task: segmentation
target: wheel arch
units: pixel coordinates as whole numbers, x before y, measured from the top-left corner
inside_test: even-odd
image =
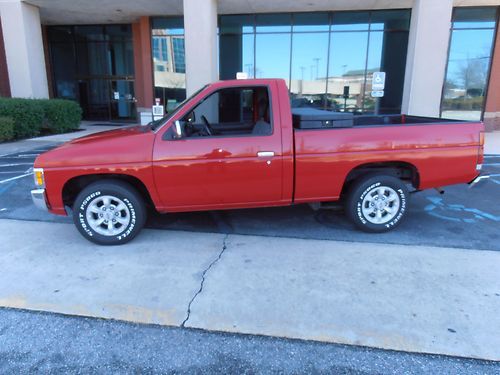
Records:
[[[359,178],[368,174],[378,173],[393,176],[411,184],[415,189],[419,190],[420,180],[420,175],[417,167],[411,163],[403,161],[382,161],[380,162],[372,162],[361,164],[351,169],[345,178],[341,193],[341,197],[345,196],[353,182]]]
[[[105,180],[114,180],[124,182],[132,186],[143,198],[146,205],[150,207],[154,208],[155,206],[150,193],[146,186],[139,178],[125,174],[105,174],[92,174],[76,176],[68,180],[64,185],[62,191],[62,198],[64,206],[72,207],[75,200],[79,193],[86,187],[95,182]]]

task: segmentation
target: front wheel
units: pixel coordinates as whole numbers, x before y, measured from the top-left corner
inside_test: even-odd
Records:
[[[404,182],[395,177],[386,175],[369,175],[355,182],[349,191],[346,203],[346,213],[354,224],[363,231],[370,232],[383,232],[388,231],[396,227],[404,217],[407,210],[409,198],[408,190]]]
[[[95,243],[103,245],[112,245],[125,244],[134,238],[140,231],[144,225],[146,218],[146,210],[142,198],[133,187],[126,183],[119,181],[105,180],[98,182],[92,183],[81,191],[74,202],[73,209],[73,221],[79,231],[85,238]]]

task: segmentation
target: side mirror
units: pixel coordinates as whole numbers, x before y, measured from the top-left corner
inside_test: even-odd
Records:
[[[195,112],[193,111],[191,111],[187,117],[187,122],[192,123],[194,123],[196,120]]]
[[[179,120],[175,121],[173,129],[174,131],[174,138],[176,139],[180,139],[183,137],[182,128]]]

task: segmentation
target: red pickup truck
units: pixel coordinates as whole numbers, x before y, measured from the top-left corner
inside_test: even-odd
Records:
[[[130,240],[144,227],[148,205],[163,213],[288,205],[304,203],[321,204],[341,200],[349,217],[357,227],[369,232],[383,232],[396,227],[407,213],[409,192],[461,183],[474,183],[478,181],[483,160],[483,125],[479,122],[468,122],[400,115],[359,116],[307,108],[291,109],[288,89],[284,81],[277,79],[253,79],[217,82],[203,87],[161,120],[145,126],[133,126],[79,138],[41,155],[35,160],[34,171],[36,189],[31,192],[35,204],[59,215],[72,215],[75,224],[84,237],[98,244],[120,244]]]

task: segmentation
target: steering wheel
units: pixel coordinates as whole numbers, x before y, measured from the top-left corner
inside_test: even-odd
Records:
[[[213,130],[210,125],[208,121],[204,115],[202,115],[201,118],[203,122],[204,128],[208,135],[211,136],[213,135]]]

